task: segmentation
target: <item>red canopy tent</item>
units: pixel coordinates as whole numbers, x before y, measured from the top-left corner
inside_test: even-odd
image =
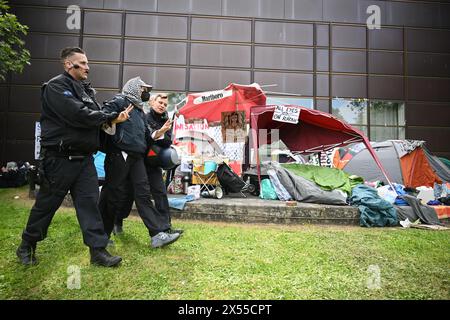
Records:
[[[251,125],[253,146],[254,150],[258,150],[259,146],[259,137],[257,133],[259,129],[279,129],[279,137],[291,151],[296,151],[307,154],[330,150],[336,147],[343,146],[357,142],[363,142],[389,183],[391,185],[391,181],[381,164],[376,154],[364,133],[330,114],[316,110],[308,109],[304,107],[291,105],[288,107],[295,107],[300,109],[299,119],[297,124],[276,121],[272,119],[275,108],[275,106],[256,106],[251,108]],[[258,152],[256,152],[256,156],[258,176],[260,176],[260,165]],[[271,143],[269,134],[267,144]]]
[[[255,83],[251,85],[242,85],[231,83],[225,89],[221,90],[188,94],[184,101],[184,104],[178,112],[183,115],[185,119],[207,119],[208,122],[220,122],[222,113],[223,112],[245,111],[245,118],[247,122],[250,118],[250,108],[254,106],[266,104],[266,97],[259,85]]]

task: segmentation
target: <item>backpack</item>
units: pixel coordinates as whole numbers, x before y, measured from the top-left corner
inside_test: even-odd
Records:
[[[239,192],[243,189],[246,184],[245,183],[227,164],[223,163],[218,166],[218,168],[216,173],[219,181],[222,186],[226,188],[229,192],[235,193]]]

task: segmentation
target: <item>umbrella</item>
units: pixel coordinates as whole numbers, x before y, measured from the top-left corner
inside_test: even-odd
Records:
[[[179,111],[181,115],[183,115],[185,119],[205,119],[209,122],[221,122],[222,111],[223,112],[245,111],[245,118],[248,122],[250,118],[250,108],[259,105],[265,105],[266,101],[266,97],[259,85],[255,83],[250,85],[241,85],[232,83],[222,90],[221,90],[188,94],[186,98],[183,101],[184,104]]]

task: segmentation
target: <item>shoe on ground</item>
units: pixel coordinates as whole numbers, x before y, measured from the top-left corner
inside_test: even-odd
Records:
[[[113,256],[104,248],[90,248],[91,262],[91,264],[98,265],[98,266],[111,267],[117,266],[122,260],[123,259],[119,256]]]
[[[161,232],[156,235],[152,237],[151,238],[151,245],[153,248],[157,248],[165,246],[170,244],[176,241],[180,237],[180,233],[175,233],[171,234],[166,232]]]
[[[174,234],[177,233],[181,235],[182,233],[183,235],[184,230],[182,229],[173,229],[171,228],[166,231],[165,232],[170,234]]]
[[[118,235],[123,234],[124,230],[123,232],[123,226],[121,225],[117,225],[115,224],[113,229],[113,233],[114,235]]]
[[[24,240],[22,240],[22,241],[16,252],[17,257],[18,257],[21,264],[30,266],[31,265],[36,265],[39,263],[38,262],[35,256],[36,247],[36,243],[30,243]]]

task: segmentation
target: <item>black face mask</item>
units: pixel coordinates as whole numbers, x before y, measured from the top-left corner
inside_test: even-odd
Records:
[[[150,97],[150,93],[146,91],[143,91],[141,94],[141,99],[144,103],[145,102],[149,101]]]

